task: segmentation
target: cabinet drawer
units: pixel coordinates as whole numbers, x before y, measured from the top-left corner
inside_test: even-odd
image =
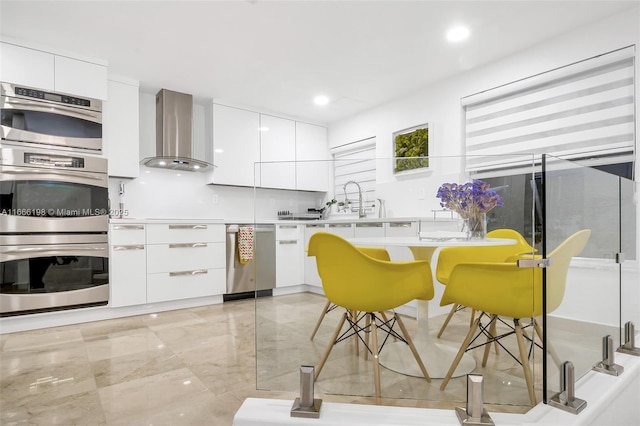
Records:
[[[109,240],[111,245],[132,245],[145,244],[145,225],[141,224],[110,224],[109,229]]]
[[[147,244],[204,242],[225,242],[225,230],[224,225],[212,224],[193,223],[191,224],[153,224],[147,225]]]
[[[149,273],[167,272],[171,272],[202,269],[221,268],[225,268],[225,252],[223,243],[192,242],[194,243],[180,243],[147,245],[147,269]]]
[[[401,222],[391,222],[385,223],[385,236],[393,237],[410,236],[414,236],[418,235],[418,229],[417,222],[407,221],[403,221]]]
[[[147,303],[151,303],[207,296],[220,295],[224,293],[225,289],[225,273],[224,269],[201,269],[203,270],[185,271],[181,274],[159,273],[148,274],[147,279]]]
[[[276,240],[292,240],[299,239],[301,236],[303,227],[300,225],[296,225],[290,224],[286,225],[276,225]]]
[[[349,223],[339,223],[337,224],[328,224],[327,231],[328,232],[338,235],[344,238],[354,238],[354,228],[353,224]]]
[[[379,222],[374,223],[356,223],[355,226],[355,234],[354,232],[355,237],[384,237],[384,230],[383,223]]]

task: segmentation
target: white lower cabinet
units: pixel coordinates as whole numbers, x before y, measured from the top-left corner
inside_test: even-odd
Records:
[[[225,289],[225,230],[224,225],[195,223],[193,224],[153,224],[148,226],[147,233],[147,299],[148,303],[217,295],[224,293]]]
[[[414,221],[398,221],[394,222],[385,222],[385,237],[395,237],[414,236],[418,236],[418,222]]]
[[[303,229],[303,225],[276,225],[276,287],[285,287],[302,284],[304,281],[304,262],[303,257],[304,253],[303,240],[304,234]]]
[[[110,225],[111,307],[118,307],[161,302],[223,294],[226,287],[225,252],[225,228],[223,224],[200,223],[188,224],[155,224]]]
[[[224,293],[225,273],[224,269],[199,269],[191,271],[178,271],[163,273],[148,274],[147,283],[147,302],[150,303],[216,295]],[[216,285],[218,283],[223,285]]]
[[[385,237],[385,230],[382,222],[360,222],[355,224],[354,236],[357,238],[364,237]]]
[[[305,284],[321,287],[322,283],[319,275],[317,269],[316,261],[314,256],[308,256],[307,253],[309,241],[312,235],[321,231],[326,231],[324,224],[307,224],[305,227],[304,252],[303,254],[304,258],[304,280]]]
[[[118,307],[145,304],[147,300],[147,279],[145,237],[145,225],[141,224],[129,225],[119,225],[111,224],[109,233],[110,243],[110,256],[109,260],[110,270],[110,307]]]

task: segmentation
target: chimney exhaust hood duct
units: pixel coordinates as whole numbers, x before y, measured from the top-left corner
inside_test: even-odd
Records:
[[[156,94],[156,156],[143,159],[140,163],[146,166],[183,171],[197,171],[201,172],[212,170],[213,165],[204,161],[192,159],[192,133],[193,95],[162,89]]]

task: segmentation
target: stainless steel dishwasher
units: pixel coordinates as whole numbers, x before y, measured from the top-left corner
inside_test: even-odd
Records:
[[[265,296],[271,296],[276,281],[275,276],[275,226],[267,224],[229,224],[226,228],[226,292],[223,296],[223,301],[226,301]],[[240,263],[237,246],[238,240],[238,233],[241,226],[254,226],[254,250],[253,259],[244,263]]]

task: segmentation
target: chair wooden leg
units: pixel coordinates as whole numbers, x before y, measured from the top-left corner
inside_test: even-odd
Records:
[[[486,341],[484,349],[484,353],[482,363],[482,367],[486,367],[486,365],[491,347],[491,337],[496,338],[496,329],[497,315],[491,315],[490,319],[490,323],[488,326],[489,330],[489,334]]]
[[[379,404],[381,403],[381,394],[380,371],[378,349],[377,328],[374,314],[369,313],[371,320],[372,346],[373,350],[374,366],[374,379],[376,398],[376,403]]]
[[[551,343],[547,340],[546,350],[551,356],[554,362],[558,368],[563,364],[560,358]],[[533,318],[534,329],[541,343],[544,343],[542,329],[537,320]]]
[[[354,349],[356,356],[359,356],[359,341],[357,329],[353,328],[354,334],[353,339],[354,337]],[[358,316],[358,312],[353,310],[349,310],[349,314],[351,322],[355,324],[357,322]]]
[[[472,326],[475,319],[475,316],[476,310],[472,308],[471,312],[470,323],[470,327]]]
[[[419,354],[403,322],[400,317],[396,313],[396,319],[399,326],[408,344],[413,355],[416,360],[427,382],[431,382],[431,379],[424,364],[423,363]]]
[[[459,306],[460,305],[453,303],[452,308],[449,313],[439,331],[436,338],[440,338],[451,319],[457,310]]]
[[[333,347],[336,343],[337,338],[340,333],[345,322],[347,317],[347,312],[344,312],[338,325],[335,330],[333,335],[316,369],[315,370],[315,375],[314,379],[317,380],[322,369],[327,360],[330,353]]]
[[[514,326],[521,360],[522,366],[529,395],[532,406],[536,405],[537,403],[533,385],[533,380],[531,371],[528,359],[528,356],[524,341],[523,333],[518,319],[514,319]]]
[[[314,338],[325,316],[328,312],[331,305],[331,301],[327,301],[316,323],[312,333],[309,340],[313,341]]]
[[[366,348],[364,358],[366,362],[368,359],[370,345],[369,344],[369,337],[371,333],[370,322],[371,324],[371,319],[369,315],[367,313],[365,323],[365,344]]]
[[[491,332],[495,337],[497,334],[497,321],[498,317],[496,315],[496,320],[494,324],[493,323],[493,328],[491,331]],[[499,347],[498,341],[495,341],[494,344],[494,350],[496,355],[500,354],[499,353]]]
[[[446,387],[453,374],[464,354],[473,336],[479,325],[480,317],[478,317],[474,322],[470,328],[469,331],[449,369],[440,387],[440,390],[445,390]]]

